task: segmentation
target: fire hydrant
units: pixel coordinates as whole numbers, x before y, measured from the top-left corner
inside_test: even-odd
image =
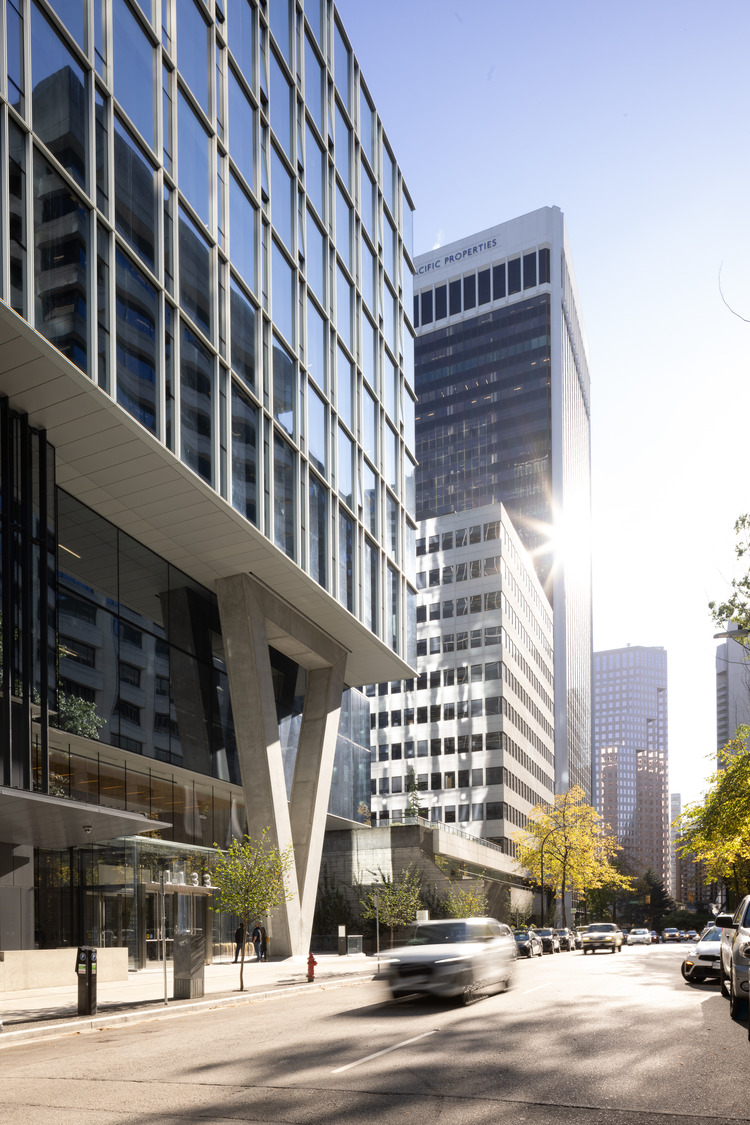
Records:
[[[315,967],[317,962],[310,951],[307,962],[307,978],[308,982],[314,982]]]

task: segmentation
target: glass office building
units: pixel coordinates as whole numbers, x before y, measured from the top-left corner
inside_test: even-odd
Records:
[[[670,807],[668,757],[668,695],[667,652],[662,647],[635,646],[595,652],[594,711],[594,805],[623,847],[622,858],[629,870],[639,876],[650,867],[666,887],[675,886],[670,857]]]
[[[417,396],[417,517],[421,521],[502,502],[531,558],[554,610],[555,742],[557,792],[578,784],[591,794],[591,711],[592,645],[590,537],[590,392],[585,340],[563,215],[558,208],[546,207],[418,257],[413,312],[417,333],[415,360]]]
[[[270,822],[279,845],[295,838],[298,894],[275,937],[278,952],[307,950],[319,826],[329,813],[355,821],[369,782],[367,706],[356,685],[409,674],[414,664],[415,467],[412,304],[412,203],[339,15],[329,0],[76,0],[5,0],[1,95],[0,388],[2,399],[2,718],[0,948],[32,948],[48,930],[73,941],[134,930],[127,920],[105,925],[69,897],[70,923],[41,922],[42,867],[19,884],[14,856],[64,849],[105,849],[160,819],[163,842],[202,848]],[[121,841],[118,860],[137,903],[138,865]]]

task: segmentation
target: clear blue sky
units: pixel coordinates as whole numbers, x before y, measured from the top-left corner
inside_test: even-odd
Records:
[[[750,319],[750,155],[748,150],[750,5],[734,0],[709,5],[669,0],[621,4],[464,0],[461,4],[439,0],[341,0],[336,4],[416,206],[414,241],[417,254],[544,205],[558,205],[565,213],[587,333],[592,381],[592,458],[595,646],[663,645],[669,652],[671,790],[698,797],[715,745],[714,633],[706,602],[723,596],[735,571],[733,522],[750,504],[750,465],[744,432],[750,394],[750,327],[728,311],[721,300],[718,279],[731,306]]]

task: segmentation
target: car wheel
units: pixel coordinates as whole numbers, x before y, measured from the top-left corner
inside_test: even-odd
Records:
[[[721,995],[728,999],[730,997],[730,993],[728,983],[728,979],[724,969],[723,960],[720,965],[720,989]]]
[[[736,1020],[740,1019],[740,1014],[744,1006],[745,1001],[736,994],[734,983],[734,975],[730,973],[729,980],[729,1010],[731,1019]]]

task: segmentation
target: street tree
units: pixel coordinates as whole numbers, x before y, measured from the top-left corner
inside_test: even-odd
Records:
[[[212,879],[218,891],[218,901],[211,909],[230,911],[244,924],[245,935],[249,934],[251,923],[264,918],[273,910],[295,896],[288,886],[288,878],[294,862],[292,844],[280,851],[270,839],[270,827],[265,827],[259,840],[246,835],[243,840],[233,839],[228,850],[219,853]],[[240,972],[240,991],[244,991],[244,966],[245,944],[244,940],[241,949]]]
[[[709,606],[715,625],[722,629],[726,628],[727,623],[735,624],[739,630],[750,630],[750,569],[745,574],[731,580],[732,594],[723,601],[710,601]],[[735,554],[737,559],[741,560],[750,555],[750,513],[745,513],[736,520],[734,528],[737,539]],[[750,636],[741,632],[736,638],[733,633],[731,638],[746,647],[750,647]]]
[[[409,864],[397,877],[389,878],[379,869],[376,882],[371,884],[360,904],[362,908],[362,917],[369,920],[376,919],[389,928],[391,949],[393,945],[393,931],[396,926],[406,925],[416,920],[416,913],[421,907],[421,875]],[[378,899],[376,909],[375,895]]]
[[[519,864],[528,870],[545,894],[546,887],[555,895],[560,893],[562,904],[562,925],[567,927],[566,892],[573,889],[583,893],[606,884],[626,888],[633,884],[630,879],[617,870],[612,861],[621,848],[595,809],[585,803],[585,793],[581,787],[576,786],[557,796],[552,803],[540,803],[529,812],[526,829],[515,837],[518,843],[517,857]]]
[[[408,800],[406,812],[406,816],[415,818],[419,816],[420,805],[419,796],[419,789],[415,773],[413,766],[410,765],[407,774],[406,787],[408,796]]]
[[[484,888],[484,882],[477,882],[465,887],[453,882],[443,898],[445,917],[452,918],[486,917],[489,912],[488,898]]]
[[[721,879],[732,888],[737,901],[750,888],[750,749],[748,745],[750,727],[741,726],[733,739],[719,753],[719,770],[712,775],[706,792],[701,800],[687,805],[679,819],[681,853],[703,862],[709,880]]]

